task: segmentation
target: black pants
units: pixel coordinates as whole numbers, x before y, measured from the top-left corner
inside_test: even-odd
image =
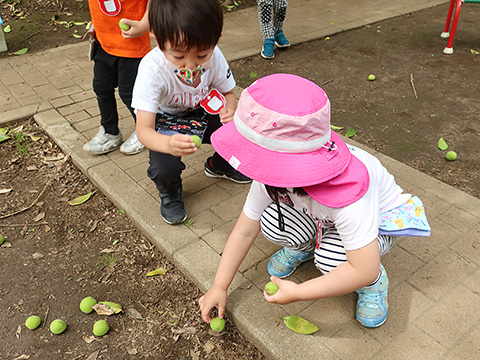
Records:
[[[120,97],[129,110],[135,121],[136,117],[133,109],[131,106],[133,89],[139,65],[141,58],[127,58],[114,56],[107,53],[101,48],[100,44],[97,44],[98,47],[94,59],[94,68],[93,89],[96,95],[101,117],[101,124],[105,129],[106,133],[115,135],[119,134],[117,105],[115,95],[115,88],[118,87]]]
[[[158,191],[163,194],[171,193],[175,192],[182,181],[181,178],[181,173],[185,168],[185,164],[182,162],[181,157],[177,157],[170,154],[162,153],[149,150],[149,167],[147,171],[148,176],[155,184]],[[185,115],[189,117],[197,117],[201,118],[204,116],[208,123],[203,139],[202,143],[211,144],[210,139],[212,133],[220,127],[222,126],[218,115],[213,115],[205,114],[204,110],[200,108]],[[212,167],[219,169],[226,169],[231,168],[227,161],[215,152],[212,159]]]

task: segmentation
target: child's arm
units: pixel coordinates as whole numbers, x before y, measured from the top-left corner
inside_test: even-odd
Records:
[[[191,137],[187,135],[177,134],[171,136],[160,134],[155,131],[155,124],[156,114],[147,111],[137,110],[136,130],[139,141],[147,148],[156,152],[167,153],[177,157],[187,155],[193,154],[197,149]]]
[[[360,249],[346,252],[348,260],[336,268],[329,273],[300,284],[296,284],[290,281],[278,279],[277,277],[270,278],[279,286],[279,290],[274,295],[270,296],[263,292],[266,300],[273,303],[286,304],[296,301],[305,301],[336,296],[347,294],[359,289],[370,284],[375,281],[379,274],[380,264],[380,257],[377,238],[373,242]]]
[[[236,108],[236,99],[233,90],[230,91],[222,94],[225,96],[226,103],[225,107],[220,110],[219,116],[222,123],[223,124],[225,124],[233,120],[234,115]]]
[[[218,267],[213,286],[206,294],[199,299],[200,308],[203,320],[208,323],[210,320],[210,311],[213,307],[218,306],[218,316],[223,319],[227,298],[227,290],[233,279],[241,263],[247,254],[253,242],[256,238],[260,230],[260,223],[247,217],[242,210],[242,212],[235,226],[228,239],[221,257],[220,263]]]
[[[149,4],[147,4],[146,10],[144,15],[140,21],[138,21],[127,19],[121,19],[122,22],[130,26],[130,29],[126,31],[122,29],[121,31],[124,38],[136,38],[141,36],[150,30],[148,18],[148,12]]]

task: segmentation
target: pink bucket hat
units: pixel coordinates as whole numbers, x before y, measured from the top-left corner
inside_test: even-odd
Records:
[[[367,168],[350,151],[343,140],[330,128],[330,102],[323,89],[312,82],[296,75],[284,74],[274,74],[258,80],[242,92],[233,121],[220,128],[212,134],[211,141],[214,148],[231,166],[250,178],[263,184],[281,188],[303,187],[308,194],[322,205],[336,208],[346,206],[361,198],[369,188],[369,178]]]

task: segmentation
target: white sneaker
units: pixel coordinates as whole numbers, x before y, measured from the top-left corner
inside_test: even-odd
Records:
[[[95,154],[105,154],[119,148],[122,142],[122,136],[120,132],[116,135],[105,133],[105,130],[102,125],[99,130],[95,136],[88,142],[83,146],[83,150]]]
[[[126,141],[122,144],[119,151],[127,155],[131,155],[136,154],[140,152],[144,149],[144,145],[139,141],[137,135],[135,130]]]

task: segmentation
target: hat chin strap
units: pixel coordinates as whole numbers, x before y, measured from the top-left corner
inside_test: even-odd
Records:
[[[306,153],[316,151],[324,147],[330,150],[336,150],[336,146],[334,142],[327,145],[330,141],[331,135],[331,129],[329,129],[325,135],[317,139],[306,141],[289,141],[273,139],[265,136],[260,133],[255,131],[243,122],[235,112],[234,119],[235,125],[239,133],[245,138],[263,148],[277,152],[294,153]]]

